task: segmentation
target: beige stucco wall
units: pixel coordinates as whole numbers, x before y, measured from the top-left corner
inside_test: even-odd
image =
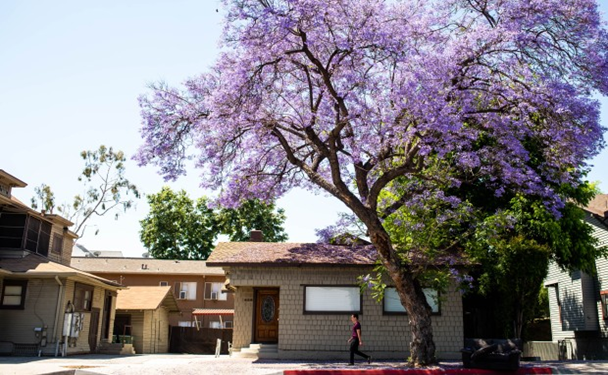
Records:
[[[253,325],[254,287],[278,287],[280,303],[278,351],[281,358],[343,358],[348,350],[347,341],[350,335],[351,323],[349,314],[332,315],[328,314],[316,315],[303,315],[304,285],[356,285],[357,277],[370,271],[359,268],[355,269],[342,268],[282,267],[265,268],[261,267],[226,268],[232,286],[236,286],[233,343],[236,350],[248,346],[252,340]],[[410,329],[407,315],[384,315],[382,305],[371,298],[370,290],[363,294],[361,319],[364,345],[361,350],[377,358],[392,358],[403,359],[409,356]],[[454,287],[442,295],[441,306],[441,314],[433,316],[434,341],[437,347],[437,355],[439,359],[459,359],[463,341],[462,297]]]

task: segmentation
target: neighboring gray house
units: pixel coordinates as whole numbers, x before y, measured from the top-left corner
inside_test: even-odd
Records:
[[[554,263],[550,264],[547,278],[544,284],[549,290],[549,297],[551,321],[552,341],[558,345],[560,358],[567,358],[589,359],[596,358],[608,358],[608,258],[597,258],[596,263],[597,275],[590,275],[580,271],[564,272]],[[586,213],[585,220],[593,229],[594,236],[599,239],[599,246],[608,246],[608,193],[597,196],[585,209]]]

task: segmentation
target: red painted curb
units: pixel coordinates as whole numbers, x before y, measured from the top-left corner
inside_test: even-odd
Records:
[[[517,375],[540,374],[553,374],[552,368],[546,367],[531,367],[529,368],[521,368],[516,371],[499,371],[476,369],[388,369],[338,369],[332,370],[328,369],[324,370],[311,369],[303,370],[284,370],[283,375],[354,375],[358,374],[369,375]]]

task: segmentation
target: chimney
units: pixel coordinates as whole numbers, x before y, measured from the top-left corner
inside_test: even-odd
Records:
[[[253,242],[263,242],[263,235],[262,231],[258,230],[252,230],[250,233],[250,241]]]

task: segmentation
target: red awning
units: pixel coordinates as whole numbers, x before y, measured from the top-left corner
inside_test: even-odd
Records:
[[[192,315],[234,315],[234,309],[213,309],[199,308],[195,308],[192,313]]]

